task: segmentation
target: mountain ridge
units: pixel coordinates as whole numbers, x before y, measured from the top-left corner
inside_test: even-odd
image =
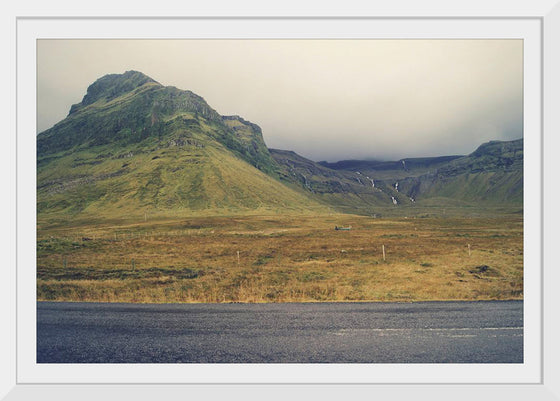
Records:
[[[263,210],[323,211],[335,210],[352,213],[368,214],[380,207],[413,206],[424,201],[443,198],[460,206],[466,202],[522,204],[523,141],[493,141],[481,145],[469,155],[428,158],[407,158],[392,162],[363,161],[313,162],[292,151],[268,149],[260,127],[238,115],[222,116],[197,94],[161,84],[138,71],[128,71],[122,74],[108,74],[91,83],[81,102],[72,106],[66,118],[37,136],[37,185],[39,213],[94,213],[112,215],[113,209],[128,213],[143,213],[147,210],[174,211],[184,213],[233,213]],[[472,191],[465,193],[463,185],[472,185]]]

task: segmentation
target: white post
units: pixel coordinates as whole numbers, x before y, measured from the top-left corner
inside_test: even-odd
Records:
[[[386,258],[385,249],[385,245],[382,245],[383,259],[385,262]]]

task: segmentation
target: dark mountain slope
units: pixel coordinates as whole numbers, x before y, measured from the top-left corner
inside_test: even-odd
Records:
[[[523,139],[513,141],[493,141],[482,145],[470,155],[404,159],[393,162],[365,161],[356,160],[333,163],[322,162],[318,164],[289,151],[270,150],[273,157],[282,168],[282,179],[294,183],[314,196],[342,210],[353,209],[367,214],[378,207],[391,206],[438,205],[474,206],[495,205],[522,205],[523,197]]]
[[[365,173],[366,174],[375,174],[381,178],[388,176],[392,178],[404,177],[414,175],[420,175],[443,165],[462,156],[455,155],[455,156],[426,157],[424,158],[407,158],[396,161],[355,160],[344,160],[333,163],[325,162],[318,162],[324,166],[338,171],[342,170]]]
[[[331,169],[303,157],[291,151],[270,149],[270,153],[280,167],[280,176],[281,180],[304,191],[311,197],[344,212],[370,214],[373,207],[393,206],[393,198],[399,203],[411,203],[409,199],[396,191],[385,181],[372,178],[373,177],[356,171],[338,170]]]

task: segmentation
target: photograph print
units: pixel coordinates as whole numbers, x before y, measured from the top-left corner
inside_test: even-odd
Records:
[[[207,40],[41,39],[37,41],[36,229],[37,363],[272,363],[462,363],[523,364],[524,230],[523,209],[523,39]]]

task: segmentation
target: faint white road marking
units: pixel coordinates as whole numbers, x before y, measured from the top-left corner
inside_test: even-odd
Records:
[[[362,332],[366,331],[371,332],[420,332],[425,331],[450,332],[473,331],[486,331],[509,330],[523,330],[523,327],[483,327],[479,328],[371,328],[349,329],[341,329],[333,333],[336,335],[343,335],[348,334],[354,332]],[[469,336],[477,336],[475,335],[461,335],[466,337]]]

